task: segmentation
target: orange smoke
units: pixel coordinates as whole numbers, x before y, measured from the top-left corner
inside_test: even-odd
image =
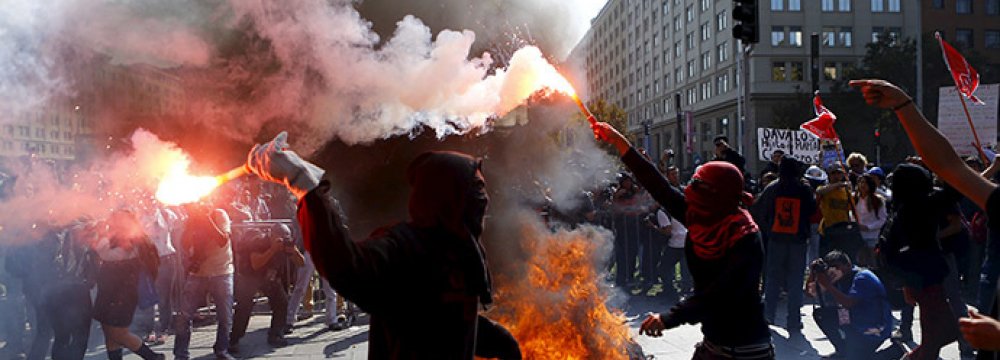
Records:
[[[525,359],[628,359],[628,347],[631,342],[628,328],[622,315],[614,313],[606,304],[608,289],[603,286],[601,253],[606,253],[606,235],[595,228],[583,228],[573,231],[562,230],[553,233],[533,222],[526,222],[520,232],[525,252],[531,254],[526,265],[526,273],[523,279],[498,278],[497,305],[491,316],[508,328],[519,342]]]

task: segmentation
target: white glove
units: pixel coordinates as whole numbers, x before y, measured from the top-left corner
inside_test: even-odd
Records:
[[[284,184],[297,198],[301,198],[310,191],[318,186],[325,171],[315,165],[304,160],[293,151],[288,150],[287,132],[282,131],[272,141],[262,144],[258,144],[249,152],[246,166],[249,171],[264,180]]]

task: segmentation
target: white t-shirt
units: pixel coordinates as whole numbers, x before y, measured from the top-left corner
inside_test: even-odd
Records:
[[[156,248],[159,256],[165,256],[177,253],[171,240],[171,229],[177,221],[177,216],[168,210],[164,209],[156,208],[149,214],[143,218],[143,223],[144,229],[152,241]]]
[[[872,230],[862,230],[861,233],[863,239],[870,240],[874,240],[878,238],[880,231],[888,216],[885,202],[875,213],[868,209],[869,198],[861,198],[858,202],[856,206],[858,217],[858,223],[864,225]]]
[[[687,229],[678,221],[670,216],[664,211],[661,209],[657,211],[657,221],[660,228],[672,225],[671,230],[671,235],[668,241],[668,246],[672,248],[684,248],[684,245],[687,233]]]

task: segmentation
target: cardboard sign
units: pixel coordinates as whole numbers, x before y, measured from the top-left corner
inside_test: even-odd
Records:
[[[785,155],[796,159],[807,164],[814,164],[819,162],[821,158],[820,153],[820,144],[819,140],[803,130],[775,129],[766,128],[757,128],[758,136],[757,140],[758,146],[758,156],[761,161],[770,161],[771,155],[777,150],[782,150]]]
[[[941,87],[939,91],[938,128],[948,140],[960,156],[978,155],[973,146],[975,141],[958,93],[953,87]],[[1000,84],[990,84],[988,85],[980,85],[975,94],[986,105],[978,105],[967,99],[965,102],[978,134],[981,144],[985,147],[996,145],[998,133],[997,119],[998,115],[998,102],[1000,102]]]

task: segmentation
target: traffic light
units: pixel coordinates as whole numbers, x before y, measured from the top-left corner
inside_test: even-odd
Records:
[[[734,38],[742,40],[744,44],[749,44],[758,43],[760,38],[758,4],[758,0],[733,0],[733,4],[732,17],[735,23],[732,29],[732,33]]]

